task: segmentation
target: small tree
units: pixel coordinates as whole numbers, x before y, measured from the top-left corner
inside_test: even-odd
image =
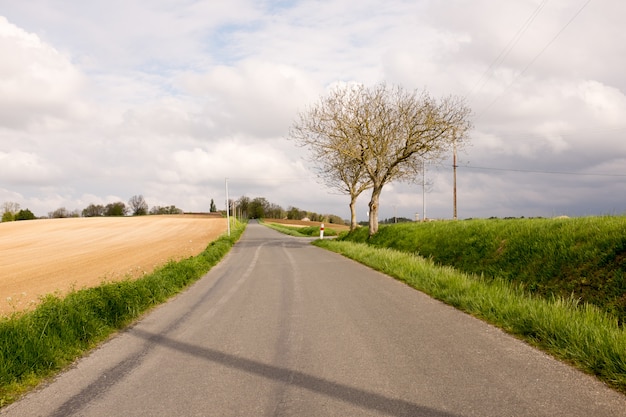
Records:
[[[64,206],[53,211],[48,213],[48,217],[51,218],[67,218],[72,217],[72,215]]]
[[[248,211],[250,218],[266,218],[266,213],[269,209],[270,203],[265,198],[261,197],[257,197],[250,201],[248,207]]]
[[[340,217],[336,215],[328,215],[328,219],[329,223],[334,224],[343,225],[347,223]]]
[[[217,212],[217,209],[213,199],[211,199],[210,204],[210,212],[212,213]]]
[[[248,218],[249,214],[249,211],[248,211],[250,203],[250,198],[245,196],[241,196],[236,202],[236,205],[239,211],[240,215],[244,218]]]
[[[28,209],[24,209],[26,210],[20,210],[15,216],[15,220],[31,220],[36,219],[35,215]]]
[[[15,215],[19,212],[20,208],[20,207],[19,203],[11,202],[7,202],[3,203],[3,209],[2,222],[13,221],[15,220]]]
[[[286,217],[287,215],[287,219],[294,220],[300,220],[305,217],[306,217],[306,212],[296,207],[290,206],[287,210]]]
[[[101,205],[90,204],[89,206],[82,210],[82,217],[98,217],[103,216],[105,211],[105,207]]]
[[[105,206],[104,215],[107,216],[123,216],[127,214],[128,210],[126,206],[123,202],[118,202],[114,203],[110,203]]]
[[[130,212],[131,212],[133,216],[148,215],[148,205],[142,195],[136,195],[131,197],[129,201]]]
[[[265,213],[265,217],[270,218],[276,219],[280,219],[285,217],[285,212],[283,208],[279,205],[274,203],[270,203],[266,209]]]

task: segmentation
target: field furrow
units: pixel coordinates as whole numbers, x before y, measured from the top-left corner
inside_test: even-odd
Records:
[[[0,223],[0,314],[6,314],[24,309],[36,303],[42,295],[57,292],[62,294],[73,288],[80,288],[98,285],[103,281],[119,280],[128,277],[137,277],[149,272],[171,260],[176,260],[196,255],[203,251],[210,242],[226,231],[227,227],[226,219],[199,215],[174,215],[170,216],[157,216],[53,219]]]

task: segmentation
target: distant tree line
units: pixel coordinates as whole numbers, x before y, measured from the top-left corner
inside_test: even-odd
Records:
[[[257,197],[252,199],[243,195],[240,199],[230,201],[230,206],[232,215],[246,219],[259,219],[263,218],[274,219],[287,219],[300,220],[307,219],[311,221],[323,222],[343,225],[345,222],[341,217],[330,214],[321,214],[309,211],[302,210],[296,207],[290,206],[285,210],[280,205],[269,202],[265,197]]]
[[[173,205],[168,206],[164,207],[159,206],[155,206],[151,208],[149,214],[154,215],[176,214],[183,214],[183,210],[178,208]]]
[[[122,202],[118,202],[110,203],[105,206],[91,204],[82,211],[82,217],[97,217],[101,216],[106,217],[124,216],[128,215],[137,216],[147,215],[182,214],[183,210],[173,205],[163,207],[161,206],[153,206],[150,210],[147,203],[142,195],[135,195],[129,199],[128,205]]]
[[[142,195],[135,195],[129,200],[128,205],[121,201],[110,203],[105,205],[97,204],[90,204],[81,211],[77,209],[72,211],[62,207],[48,213],[44,218],[61,218],[84,217],[113,217],[130,215],[135,216],[145,215],[182,214],[183,210],[173,205],[163,207],[159,206],[155,206],[148,210],[148,205]],[[36,216],[28,209],[21,210],[19,204],[14,202],[5,202],[2,207],[3,211],[2,218],[2,222],[36,219]]]
[[[246,219],[262,218],[279,219],[309,220],[344,225],[345,221],[340,217],[332,214],[321,214],[300,209],[296,207],[290,206],[285,210],[280,205],[269,202],[265,197],[257,197],[252,199],[243,196],[236,200],[230,200],[230,211],[231,215]],[[48,213],[47,218],[96,217],[110,217],[154,215],[183,214],[183,210],[173,205],[167,206],[153,206],[150,210],[142,194],[129,198],[128,205],[121,201],[111,203],[104,205],[91,203],[81,211],[77,210],[71,211],[62,207]],[[20,210],[20,205],[13,202],[8,202],[3,205],[2,221],[27,220],[36,218],[30,210]],[[213,213],[218,212],[215,202],[211,199],[209,211]]]
[[[404,223],[414,222],[416,221],[405,217],[392,217],[390,218],[385,218],[378,223],[387,225],[391,224]],[[365,226],[366,228],[369,224],[369,221],[361,221],[357,223],[361,226]]]

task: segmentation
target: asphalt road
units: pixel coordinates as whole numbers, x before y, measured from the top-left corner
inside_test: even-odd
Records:
[[[1,411],[1,416],[419,416],[442,417],[463,416],[626,416],[626,398],[591,378],[547,356],[492,327],[440,303],[392,279],[335,254],[309,245],[307,240],[287,237],[258,224],[250,224],[241,240],[218,266],[184,293],[149,314],[131,328],[113,338],[47,385]]]

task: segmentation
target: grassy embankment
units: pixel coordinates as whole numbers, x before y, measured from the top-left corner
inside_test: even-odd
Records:
[[[575,219],[476,220],[470,221],[404,224],[382,227],[377,235],[368,240],[365,228],[341,239],[317,241],[318,245],[343,254],[405,282],[409,285],[462,310],[494,324],[563,360],[597,377],[626,394],[626,329],[620,322],[624,322],[624,300],[626,296],[626,217],[591,217]]]
[[[62,298],[52,295],[45,297],[36,309],[30,312],[15,313],[9,317],[0,318],[0,407],[12,402],[19,395],[67,366],[79,357],[115,332],[131,323],[151,308],[165,301],[197,280],[222,259],[243,232],[246,224],[238,224],[232,228],[230,237],[224,235],[209,244],[205,250],[197,256],[176,262],[172,261],[148,275],[139,279],[105,283],[97,287],[74,291]]]

